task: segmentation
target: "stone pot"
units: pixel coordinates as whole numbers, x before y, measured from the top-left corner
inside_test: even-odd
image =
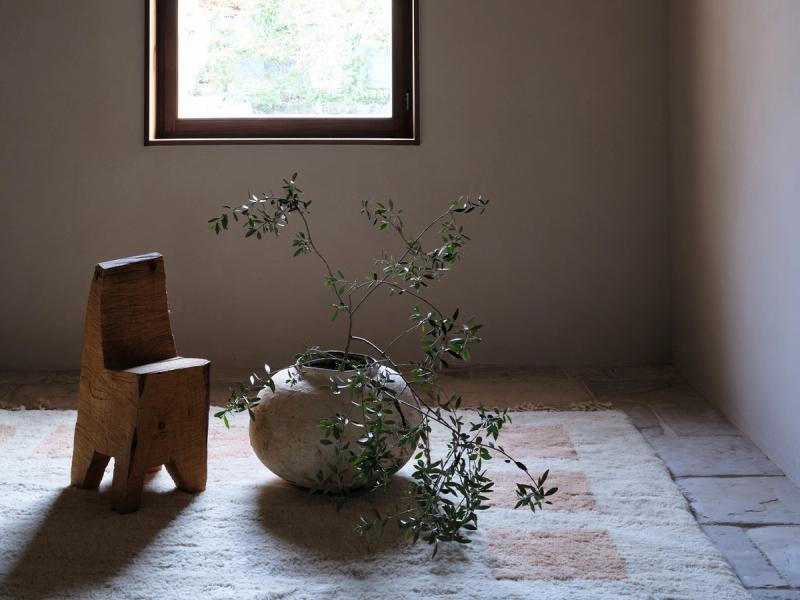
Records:
[[[301,487],[336,491],[336,486],[330,483],[321,485],[317,477],[319,471],[326,475],[331,473],[330,464],[336,462],[334,446],[319,443],[324,434],[319,425],[322,419],[333,420],[337,413],[361,420],[361,409],[353,405],[347,391],[335,395],[330,391],[331,377],[344,381],[357,371],[338,371],[332,359],[319,359],[302,366],[296,365],[273,374],[276,391],[266,389],[259,393],[259,404],[253,409],[254,415],[249,430],[251,446],[262,463],[271,471],[282,478]],[[416,405],[416,401],[398,372],[375,363],[371,357],[354,355],[369,365],[375,376],[379,372],[389,375],[392,380],[386,385],[404,401]],[[399,444],[399,430],[389,434],[389,448],[399,470],[413,455],[413,449]],[[346,461],[340,462],[344,488],[353,489],[366,485],[363,481],[355,479]],[[364,429],[350,425],[345,430],[342,440],[350,442],[350,448],[358,450],[356,440],[363,435]],[[408,426],[418,425],[421,420],[420,412],[401,405],[402,415]],[[342,352],[328,352],[325,354],[342,356]],[[393,415],[395,421],[401,422],[397,415]]]

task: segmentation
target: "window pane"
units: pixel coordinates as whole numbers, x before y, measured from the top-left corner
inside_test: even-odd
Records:
[[[185,118],[344,117],[391,117],[392,75],[391,0],[179,0],[178,35],[178,117]]]

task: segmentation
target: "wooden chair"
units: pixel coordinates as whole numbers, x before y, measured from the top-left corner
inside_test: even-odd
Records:
[[[163,257],[154,253],[101,263],[96,266],[89,296],[85,322],[78,409],[71,474],[72,484],[84,488],[98,488],[110,458],[114,458],[112,493],[113,510],[122,513],[138,510],[146,472],[165,466],[179,489],[192,493],[205,490],[207,474],[207,445],[209,398],[209,360],[177,357],[169,319]]]

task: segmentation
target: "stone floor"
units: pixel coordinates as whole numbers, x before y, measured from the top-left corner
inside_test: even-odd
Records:
[[[462,394],[467,405],[588,410],[615,408],[625,411],[667,466],[689,502],[698,522],[727,558],[742,581],[757,600],[800,600],[800,490],[745,436],[669,367],[581,368],[475,368],[453,371],[445,378],[445,386]],[[77,372],[32,373],[0,373],[0,409],[56,409],[75,408],[77,397]],[[229,384],[246,376],[246,372],[216,370],[212,382],[212,403],[224,404]]]

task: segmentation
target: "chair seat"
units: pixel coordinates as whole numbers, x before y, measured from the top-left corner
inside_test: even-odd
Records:
[[[205,366],[209,364],[208,360],[197,358],[174,357],[173,358],[138,366],[129,369],[125,369],[124,372],[139,375],[148,375]]]

